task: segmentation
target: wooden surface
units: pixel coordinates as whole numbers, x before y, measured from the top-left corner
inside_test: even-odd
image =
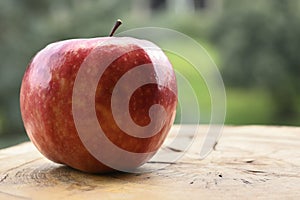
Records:
[[[0,199],[81,199],[205,199],[300,199],[300,128],[290,127],[272,127],[258,126],[224,127],[222,137],[211,154],[203,160],[196,159],[199,148],[200,140],[208,127],[202,125],[198,133],[199,137],[194,143],[192,147],[183,158],[167,167],[150,173],[136,174],[117,173],[105,175],[94,175],[82,173],[64,166],[52,163],[39,154],[31,143],[26,143],[0,151]],[[179,128],[174,126],[173,131]],[[188,137],[187,133],[184,137]]]

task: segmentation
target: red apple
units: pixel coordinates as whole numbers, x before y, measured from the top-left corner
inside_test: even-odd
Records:
[[[27,134],[39,151],[49,159],[55,162],[64,164],[76,169],[87,172],[99,173],[117,170],[129,170],[137,168],[149,160],[161,146],[174,121],[177,99],[177,89],[175,75],[171,65],[163,51],[150,42],[126,37],[103,37],[88,39],[76,39],[57,42],[49,45],[36,54],[27,68],[23,78],[20,94],[20,102],[22,117]]]

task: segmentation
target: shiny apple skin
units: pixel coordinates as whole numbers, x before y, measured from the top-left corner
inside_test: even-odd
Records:
[[[21,86],[20,97],[20,102],[22,117],[26,131],[30,139],[41,153],[46,157],[54,162],[64,164],[81,171],[93,173],[100,173],[109,172],[115,170],[97,160],[86,148],[80,139],[74,123],[72,108],[72,95],[74,83],[79,68],[91,51],[96,48],[99,42],[112,39],[109,37],[104,38],[82,39],[76,39],[63,41],[51,44],[37,53],[30,63],[25,72]],[[119,78],[135,66],[152,63],[150,57],[142,47],[135,47],[133,51],[125,54],[116,60],[106,69],[97,86],[97,90],[95,96],[95,107],[98,120],[106,135],[114,144],[127,151],[139,153],[153,151],[157,151],[162,144],[174,121],[177,99],[177,94],[164,87],[160,87],[155,84],[144,85],[135,91],[130,101],[129,108],[131,116],[135,123],[141,126],[147,125],[150,119],[148,111],[152,104],[159,104],[163,106],[167,113],[166,122],[158,134],[147,138],[138,138],[127,134],[120,129],[115,122],[111,112],[111,101],[112,91]],[[107,56],[117,51],[127,51],[134,46],[129,44],[126,46],[108,46],[105,50]],[[168,81],[169,85],[176,88],[176,81],[173,69]],[[140,166],[150,158],[146,157],[130,166],[133,168]],[[150,74],[156,77],[160,77],[154,69]],[[107,155],[113,158],[118,155]],[[165,66],[172,66],[169,62]]]

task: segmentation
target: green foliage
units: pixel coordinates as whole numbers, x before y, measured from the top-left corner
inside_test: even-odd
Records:
[[[224,80],[227,85],[242,88],[251,88],[256,87],[263,88],[270,93],[272,97],[272,101],[275,105],[274,122],[288,124],[295,119],[298,115],[296,107],[298,92],[300,88],[299,76],[300,72],[300,58],[298,54],[300,46],[300,28],[299,24],[300,18],[300,1],[289,0],[285,1],[277,0],[268,0],[262,1],[258,0],[250,1],[242,1],[228,0],[224,2],[224,9],[212,32],[212,40],[218,45],[220,52],[222,61],[222,72]]]
[[[243,124],[271,124],[275,125],[276,124],[273,120],[274,111],[274,107],[272,99],[268,93],[261,89],[250,89],[246,90],[242,89],[236,89],[230,88],[232,89],[227,90],[227,115],[225,123],[228,124],[232,124],[236,125]]]

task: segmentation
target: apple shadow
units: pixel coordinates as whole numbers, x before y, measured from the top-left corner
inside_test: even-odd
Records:
[[[83,172],[67,166],[63,165],[50,166],[52,167],[47,167],[39,170],[38,174],[43,174],[43,180],[35,181],[44,184],[42,185],[55,186],[62,186],[68,190],[72,190],[76,188],[78,190],[82,190],[86,191],[93,190],[96,188],[111,184],[116,184],[132,182],[138,183],[144,179],[149,179],[152,173],[139,174],[123,172],[118,171],[101,174],[94,174]]]

